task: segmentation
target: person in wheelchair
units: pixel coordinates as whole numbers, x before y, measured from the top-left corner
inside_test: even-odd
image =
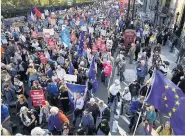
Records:
[[[123,108],[125,108],[125,105],[129,105],[131,101],[131,94],[129,90],[129,87],[125,87],[124,90],[124,91],[121,98],[122,98],[121,107],[120,111],[120,115],[123,115],[123,110],[125,110],[127,110]]]

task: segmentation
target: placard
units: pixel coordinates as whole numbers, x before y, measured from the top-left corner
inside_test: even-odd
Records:
[[[73,82],[77,82],[77,75],[73,75],[67,74],[64,76],[64,80],[67,81]]]
[[[53,28],[51,29],[43,29],[43,34],[48,33],[51,35],[54,35],[54,29]]]
[[[30,94],[33,105],[34,106],[41,106],[45,105],[45,99],[43,90],[30,90]]]

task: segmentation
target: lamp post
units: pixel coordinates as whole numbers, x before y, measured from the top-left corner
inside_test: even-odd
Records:
[[[136,0],[134,0],[132,13],[132,20],[134,20],[135,10],[135,6]]]
[[[174,31],[173,29],[174,33],[176,31],[178,18],[180,14],[181,13],[177,12],[176,17],[175,25],[174,26]]]
[[[130,6],[130,0],[128,0],[128,7],[127,16],[127,20],[129,16]]]

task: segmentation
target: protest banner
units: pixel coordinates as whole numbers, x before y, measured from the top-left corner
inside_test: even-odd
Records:
[[[64,80],[66,81],[73,82],[77,82],[77,75],[73,75],[67,74],[64,76]]]
[[[48,33],[51,35],[54,35],[54,29],[43,29],[43,34]]]
[[[45,99],[43,90],[30,90],[30,94],[33,106],[41,106],[45,105]]]

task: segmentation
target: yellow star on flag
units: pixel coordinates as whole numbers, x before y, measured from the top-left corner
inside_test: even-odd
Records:
[[[176,89],[174,88],[171,89],[173,90],[171,91],[176,92]]]
[[[170,111],[168,114],[171,118],[172,114]]]
[[[166,95],[164,98],[165,102],[167,99]]]
[[[176,108],[172,108],[172,111],[175,112],[176,112],[177,109]]]
[[[180,105],[179,101],[176,101],[175,105]]]
[[[179,97],[176,93],[175,98],[177,98],[178,100]]]
[[[165,89],[168,89],[170,87],[167,85],[166,84]]]

